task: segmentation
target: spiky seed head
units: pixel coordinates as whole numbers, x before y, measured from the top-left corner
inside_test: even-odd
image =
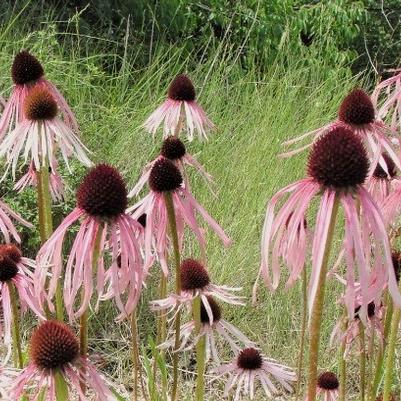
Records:
[[[363,184],[367,176],[369,168],[369,160],[364,146],[360,138],[349,129],[343,126],[336,126],[317,140],[313,146],[309,156],[307,169],[308,175],[315,179],[318,183],[325,187],[331,187],[336,189],[349,188],[354,188],[359,185]]]
[[[356,88],[349,93],[344,99],[340,107],[339,112],[339,119],[347,124],[356,125],[356,126],[371,123],[375,120],[375,112],[373,104],[368,94],[364,91],[362,89]]]
[[[0,244],[0,256],[7,257],[9,257],[14,263],[18,263],[20,262],[22,257],[22,253],[21,251],[16,245],[12,244]]]
[[[99,164],[90,170],[83,180],[77,191],[77,202],[78,206],[90,215],[105,218],[111,218],[116,217],[124,213],[128,203],[127,196],[127,191],[125,183],[121,175],[117,169],[107,164]]]
[[[31,359],[38,368],[45,369],[53,369],[62,368],[66,365],[72,362],[78,357],[79,351],[79,345],[76,337],[70,328],[62,322],[50,320],[42,323],[32,334],[30,342],[30,351]]]
[[[195,100],[196,95],[194,86],[192,82],[189,77],[185,74],[178,74],[173,80],[170,85],[168,89],[168,98],[179,101],[191,101]]]
[[[392,254],[392,259],[394,271],[396,278],[397,282],[401,281],[400,280],[401,274],[401,252],[397,251],[393,251]]]
[[[35,56],[34,56],[26,50],[24,50],[16,54],[11,69],[11,75],[14,83],[20,85],[21,85],[36,81],[44,75],[44,71],[42,66]]]
[[[201,263],[194,259],[186,259],[181,263],[180,274],[181,278],[182,290],[187,291],[191,290],[202,289],[210,283],[210,279],[207,271]]]
[[[168,159],[173,160],[178,160],[182,159],[185,155],[186,153],[186,149],[184,143],[178,138],[174,136],[170,136],[164,140],[163,143],[160,153],[160,154]]]
[[[253,348],[244,348],[239,354],[237,358],[237,364],[239,368],[246,370],[254,370],[259,369],[261,368],[263,363],[263,359],[260,353],[257,349]]]
[[[323,390],[337,390],[339,387],[339,381],[336,374],[332,372],[324,372],[319,375],[318,380],[318,387],[322,389]]]
[[[164,192],[173,191],[179,188],[183,182],[183,178],[181,173],[174,163],[165,157],[160,157],[154,164],[150,172],[149,178],[148,182],[151,189],[156,192]]]
[[[58,107],[56,102],[54,98],[50,92],[45,88],[37,86],[32,88],[26,98],[23,105],[24,115],[30,120],[36,121],[39,120],[50,120],[57,116],[58,111]]]
[[[16,276],[18,272],[18,268],[16,263],[9,257],[4,255],[0,255],[0,281],[2,282],[6,282],[12,279]]]

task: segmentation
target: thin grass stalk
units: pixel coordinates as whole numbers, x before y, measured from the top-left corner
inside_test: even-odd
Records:
[[[309,347],[309,378],[307,396],[308,401],[315,401],[316,397],[318,374],[318,367],[319,347],[321,326],[324,303],[326,277],[328,268],[328,262],[333,240],[335,224],[339,205],[338,197],[336,197],[334,203],[328,230],[328,234],[321,267],[317,288],[315,301],[313,305],[310,324]]]
[[[174,259],[175,263],[175,290],[176,294],[181,294],[181,281],[180,270],[181,260],[176,220],[173,201],[171,192],[165,192],[164,197],[167,211],[170,233],[173,246]],[[178,393],[178,371],[179,353],[174,351],[173,358],[173,382],[171,396],[171,401],[175,401]],[[180,346],[180,336],[181,316],[180,312],[177,312],[175,320],[175,339],[174,350],[177,351]]]

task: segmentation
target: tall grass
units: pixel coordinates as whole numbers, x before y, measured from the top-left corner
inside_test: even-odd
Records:
[[[244,287],[243,293],[250,299],[251,288],[259,267],[259,244],[266,203],[275,192],[286,184],[305,175],[306,154],[286,160],[277,158],[283,140],[324,124],[335,117],[340,100],[356,82],[346,65],[339,65],[333,70],[324,60],[317,49],[305,51],[303,55],[292,55],[283,39],[281,52],[266,74],[260,75],[255,68],[242,69],[240,61],[240,50],[221,44],[210,58],[183,57],[179,44],[172,46],[156,44],[149,65],[137,67],[135,48],[129,48],[130,37],[128,33],[126,52],[122,55],[101,49],[112,47],[113,43],[104,44],[100,39],[79,36],[79,25],[73,33],[63,35],[51,21],[45,19],[41,29],[28,33],[21,20],[0,27],[0,89],[6,96],[11,85],[9,70],[13,55],[22,48],[30,48],[45,65],[47,75],[64,93],[75,111],[81,126],[83,140],[92,151],[94,161],[107,161],[121,169],[132,188],[144,165],[156,155],[160,146],[160,136],[154,140],[141,129],[141,125],[148,114],[164,99],[167,86],[176,73],[185,71],[193,78],[202,104],[218,127],[208,142],[187,143],[188,151],[195,155],[214,177],[218,191],[218,199],[214,198],[197,175],[190,176],[196,197],[221,224],[235,241],[230,249],[224,250],[213,235],[208,236],[209,268],[214,282]],[[258,305],[253,308],[249,301],[245,307],[224,308],[224,318],[232,322],[258,343],[267,354],[290,365],[296,365],[301,306],[301,289],[299,285],[290,290],[279,289],[276,294],[271,294],[261,287]],[[105,307],[101,314],[92,317],[91,346],[108,360],[110,374],[126,385],[130,382],[128,327],[113,323],[114,310]],[[328,349],[328,338],[337,318],[335,301],[338,291],[333,287],[329,293],[323,331],[321,368],[334,370],[336,350]],[[146,349],[148,336],[153,334],[153,318],[146,301],[156,295],[152,284],[146,291],[140,309],[140,334]],[[71,189],[68,208],[74,204],[73,191],[84,171],[77,169],[75,177],[69,178]],[[184,256],[190,257],[197,251],[194,242],[185,249]],[[218,398],[215,391],[209,394],[210,401]],[[68,23],[74,27],[74,18]],[[8,196],[15,196],[8,190]]]

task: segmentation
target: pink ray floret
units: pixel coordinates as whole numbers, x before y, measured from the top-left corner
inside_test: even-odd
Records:
[[[299,276],[299,271],[305,269],[306,248],[299,248],[297,240],[300,230],[307,218],[307,214],[313,199],[319,196],[321,200],[314,227],[311,250],[312,268],[309,280],[309,290],[308,303],[310,312],[314,302],[332,217],[336,203],[341,206],[344,212],[344,248],[346,267],[345,277],[347,284],[346,294],[348,299],[354,299],[355,282],[359,281],[361,288],[361,319],[366,321],[368,304],[373,300],[380,297],[384,288],[382,282],[386,284],[395,303],[401,306],[401,297],[392,265],[391,255],[387,233],[380,210],[367,191],[362,185],[368,175],[369,163],[366,152],[361,141],[357,135],[345,127],[339,127],[334,131],[328,132],[316,142],[309,157],[308,168],[308,177],[286,187],[278,192],[268,204],[261,240],[261,262],[260,273],[267,287],[274,290],[278,287],[282,268],[280,262],[283,257],[283,241],[293,245],[285,247],[286,253],[293,252],[293,258],[287,259],[290,278]],[[372,275],[378,276],[380,272],[381,278],[372,286],[369,280]],[[347,302],[349,317],[354,315],[354,305]],[[275,209],[279,202],[283,203],[277,213]]]
[[[227,397],[233,392],[233,400],[237,401],[241,400],[243,396],[248,396],[252,401],[255,397],[257,381],[259,382],[265,394],[268,398],[275,399],[283,391],[291,393],[293,390],[292,384],[296,381],[296,374],[288,367],[279,363],[275,360],[264,356],[255,348],[245,348],[239,352],[235,360],[229,364],[225,364],[214,370],[219,376],[228,375],[228,379],[225,386],[223,396]]]
[[[210,121],[202,107],[195,101],[195,90],[191,81],[186,75],[181,74],[174,79],[169,87],[167,100],[158,107],[148,118],[144,124],[144,128],[154,136],[161,125],[163,125],[163,135],[165,138],[170,135],[177,136],[183,125],[186,128],[188,140],[193,141],[195,131],[200,139],[207,139],[207,131],[214,128],[214,124]]]
[[[43,289],[50,269],[51,274],[48,290],[48,300],[51,307],[62,270],[63,262],[62,250],[66,234],[74,223],[80,224],[68,256],[65,269],[64,290],[64,301],[67,312],[71,320],[82,315],[87,310],[94,291],[98,293],[98,302],[104,298],[106,286],[108,294],[112,290],[113,297],[120,312],[118,319],[122,319],[132,313],[139,299],[146,273],[141,253],[142,227],[138,222],[125,212],[127,201],[127,195],[124,181],[116,169],[103,163],[91,169],[83,181],[77,193],[77,206],[64,220],[40,250],[37,257],[38,269],[35,276],[35,286],[39,292]],[[95,248],[100,252],[96,264],[93,259]],[[105,262],[110,257],[111,264],[106,273]],[[81,297],[82,291],[82,299],[77,303],[77,298]],[[124,293],[126,297],[125,303],[123,299]]]

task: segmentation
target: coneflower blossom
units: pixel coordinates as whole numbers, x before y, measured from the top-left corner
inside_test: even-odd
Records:
[[[375,109],[369,96],[361,89],[353,89],[344,99],[340,107],[337,120],[334,121],[318,129],[305,134],[299,137],[285,142],[284,146],[295,144],[311,136],[313,137],[314,141],[324,134],[331,130],[335,129],[339,126],[344,126],[360,136],[369,152],[369,156],[371,160],[371,167],[370,176],[379,162],[386,172],[386,164],[381,156],[384,152],[388,153],[389,158],[393,161],[399,171],[401,168],[401,162],[398,148],[396,151],[393,141],[399,144],[399,141],[393,131],[380,120],[376,119],[375,114]],[[283,154],[283,156],[290,156],[310,147],[313,142],[295,150]]]
[[[77,194],[77,206],[64,220],[40,250],[37,259],[39,268],[36,273],[35,287],[39,290],[44,288],[49,268],[51,269],[51,277],[49,283],[48,297],[49,301],[53,299],[61,272],[63,260],[62,251],[65,236],[69,228],[75,223],[80,223],[79,229],[73,242],[66,265],[64,284],[64,302],[70,318],[79,317],[87,309],[94,290],[94,275],[96,275],[96,290],[101,300],[106,282],[106,275],[104,263],[105,253],[109,254],[111,258],[111,265],[108,271],[110,275],[111,287],[116,304],[121,313],[119,319],[132,313],[139,299],[144,279],[144,270],[139,240],[141,236],[142,227],[138,222],[125,212],[127,205],[127,190],[123,179],[117,169],[105,164],[100,164],[90,170],[79,187]],[[74,304],[81,289],[84,295],[78,310],[74,311]],[[98,246],[99,254],[97,266],[94,271],[93,260],[94,249]],[[121,297],[123,292],[127,293],[125,304]]]
[[[186,127],[188,140],[192,141],[194,136],[194,132],[197,132],[200,139],[207,139],[206,131],[214,128],[214,124],[210,121],[202,107],[195,100],[196,95],[194,85],[186,74],[179,74],[174,79],[169,86],[168,91],[167,100],[154,111],[144,123],[144,128],[154,136],[160,125],[163,124],[163,129],[164,137],[171,135],[176,136],[182,125]]]
[[[11,70],[11,74],[14,84],[12,92],[6,104],[0,120],[0,141],[6,133],[12,130],[23,120],[24,116],[23,104],[31,89],[35,87],[40,87],[49,91],[56,101],[62,115],[64,123],[76,132],[78,132],[78,124],[74,115],[63,96],[53,84],[44,77],[44,69],[38,60],[31,54],[25,50],[18,53],[14,59]]]
[[[345,356],[349,353],[353,344],[360,338],[361,332],[361,320],[359,316],[360,304],[355,309],[354,319],[348,321],[344,332],[344,323],[342,319],[337,323],[332,332],[330,342],[332,346],[338,345],[338,343],[345,343]],[[367,322],[363,323],[363,334],[368,338],[377,338],[383,343],[384,331],[382,320],[383,318],[383,305],[377,306],[373,301],[368,304],[367,313]],[[361,351],[359,347],[358,351]]]
[[[388,238],[379,208],[362,185],[368,175],[369,163],[366,151],[359,136],[344,126],[337,126],[316,141],[310,153],[307,168],[308,177],[290,185],[281,190],[273,197],[268,205],[262,235],[261,247],[262,257],[260,272],[268,288],[276,290],[280,279],[279,251],[285,229],[296,236],[306,217],[307,210],[315,197],[321,197],[320,204],[313,233],[312,250],[312,267],[309,283],[309,311],[313,305],[318,283],[324,250],[328,236],[329,225],[336,200],[343,206],[345,226],[344,241],[347,286],[345,292],[345,303],[350,317],[354,315],[355,282],[359,281],[361,288],[361,319],[366,321],[367,307],[371,299],[379,299],[383,290],[381,283],[369,287],[371,275],[377,276],[379,271],[382,280],[386,283],[395,303],[401,306],[401,298],[392,266],[391,255]],[[290,194],[278,213],[274,213],[276,206],[288,194]],[[295,254],[301,252],[297,246],[289,250]],[[290,274],[294,267],[289,264]],[[356,280],[355,268],[358,272]],[[304,260],[304,255],[298,256]]]
[[[337,401],[339,396],[339,382],[336,374],[332,372],[324,372],[319,375],[317,385],[317,396],[323,401]],[[309,401],[306,397],[304,401]]]
[[[44,321],[33,333],[30,340],[30,361],[27,367],[18,375],[10,392],[10,399],[17,400],[25,394],[31,400],[43,399],[43,401],[54,401],[58,399],[56,392],[57,383],[56,374],[61,375],[68,387],[69,394],[67,399],[74,399],[78,397],[80,401],[96,400],[101,401],[109,401],[115,399],[101,376],[87,358],[81,357],[79,353],[79,344],[75,335],[66,324],[56,321]],[[88,384],[93,393],[89,397],[84,394],[81,388],[82,381]],[[39,394],[45,394],[45,398],[41,398]]]
[[[56,152],[60,150],[62,157],[69,169],[69,164],[68,160],[72,155],[77,158],[80,162],[87,166],[92,164],[86,154],[87,150],[75,134],[61,119],[57,117],[58,109],[56,101],[48,90],[39,86],[32,89],[25,99],[23,104],[24,110],[24,118],[16,127],[13,131],[6,133],[0,146],[0,157],[5,156],[7,161],[7,168],[11,167],[14,178],[19,158],[22,156],[24,163],[33,162],[33,167],[38,171],[45,166],[49,166],[52,170],[56,170],[57,166],[54,162],[56,157]]]
[[[225,386],[224,393],[224,397],[229,396],[230,392],[236,388],[233,400],[236,401],[240,400],[242,394],[247,395],[253,400],[255,396],[255,386],[258,379],[267,397],[272,398],[279,393],[278,385],[273,382],[273,380],[279,384],[287,392],[293,392],[292,383],[296,381],[296,374],[288,367],[279,363],[273,359],[263,356],[260,351],[254,348],[246,348],[241,350],[234,361],[228,364],[223,365],[216,369],[216,372],[221,375],[229,374],[229,378]]]
[[[13,324],[12,317],[12,310],[10,290],[10,285],[15,287],[22,313],[26,312],[28,306],[39,318],[44,319],[44,315],[33,289],[33,273],[32,271],[35,267],[35,262],[30,259],[22,257],[21,251],[14,244],[0,244],[0,295],[3,326],[1,331],[3,332],[3,340],[9,352],[11,352],[11,328]]]
[[[170,192],[173,200],[179,240],[181,247],[185,224],[193,231],[200,245],[202,254],[204,258],[206,243],[204,231],[199,225],[196,218],[196,214],[199,213],[213,230],[220,238],[225,246],[231,245],[231,240],[219,225],[196,200],[187,188],[183,184],[183,178],[181,172],[172,161],[164,157],[161,157],[153,163],[149,176],[148,183],[150,190],[149,194],[129,209],[132,213],[133,218],[137,220],[142,214],[146,214],[146,218],[147,222],[145,230],[145,249],[146,265],[152,258],[152,247],[154,248],[164,274],[168,275],[168,268],[166,260],[166,256],[168,249],[169,240],[168,231],[168,216],[164,193]]]
[[[211,325],[208,313],[203,303],[201,303],[201,328],[199,334],[195,334],[195,321],[193,320],[181,326],[180,333],[180,347],[173,352],[187,351],[195,346],[201,337],[205,336],[206,342],[206,361],[212,358],[214,362],[219,363],[220,359],[218,354],[217,337],[221,337],[236,354],[244,347],[250,347],[255,345],[252,341],[247,338],[240,330],[222,318],[222,313],[219,305],[210,295],[207,298],[213,317],[213,322]],[[160,344],[159,348],[175,348],[175,332],[172,332],[170,337],[164,343]]]
[[[384,120],[389,114],[389,119],[392,129],[396,130],[396,129],[401,127],[401,70],[393,70],[395,73],[395,75],[379,83],[376,87],[372,95],[372,100],[374,104],[378,109],[378,117]],[[383,94],[387,97],[380,106],[378,105],[379,99]]]
[[[61,202],[64,198],[65,193],[64,184],[62,178],[59,174],[56,169],[49,168],[49,187],[50,193],[54,202]],[[37,172],[32,161],[29,166],[28,170],[19,180],[14,186],[14,190],[18,191],[19,193],[25,190],[27,187],[32,186],[36,187],[38,182]],[[57,166],[58,164],[56,160],[53,161],[53,166]]]
[[[176,313],[185,306],[189,306],[196,297],[200,297],[201,303],[205,309],[209,320],[209,324],[213,326],[214,318],[213,311],[209,301],[215,298],[227,303],[237,305],[244,305],[243,298],[234,294],[242,289],[223,286],[219,286],[211,283],[208,272],[202,264],[196,260],[192,259],[187,259],[182,262],[180,267],[181,287],[181,294],[170,294],[167,298],[153,301],[151,303],[151,308],[155,311],[165,310]]]
[[[139,194],[143,187],[148,182],[151,170],[156,161],[164,157],[170,160],[178,167],[184,178],[184,182],[186,189],[190,188],[186,173],[183,166],[187,165],[196,168],[210,186],[212,179],[211,175],[207,173],[203,166],[193,157],[187,153],[185,145],[179,138],[171,136],[164,140],[159,156],[154,160],[146,165],[142,175],[136,185],[130,192],[128,196],[133,197]]]

